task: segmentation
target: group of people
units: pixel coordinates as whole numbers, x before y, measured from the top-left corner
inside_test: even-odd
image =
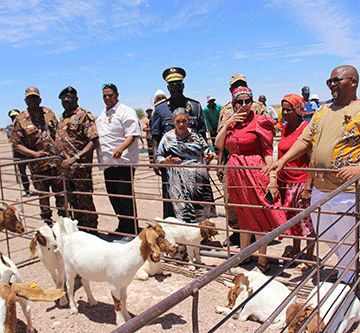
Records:
[[[268,209],[278,207],[305,208],[352,177],[360,174],[358,140],[360,103],[357,99],[358,73],[353,66],[341,66],[334,69],[326,82],[332,94],[332,100],[322,106],[309,100],[310,91],[308,86],[302,88],[302,97],[296,94],[288,94],[281,101],[282,116],[286,122],[278,148],[279,160],[273,162],[273,147],[274,127],[277,115],[266,103],[266,97],[261,95],[256,102],[243,74],[234,74],[229,81],[232,101],[221,107],[212,94],[207,97],[208,106],[203,111],[199,102],[184,95],[185,70],[178,67],[168,68],[163,74],[170,96],[159,89],[151,100],[155,110],[149,109],[144,126],[147,136],[150,162],[165,165],[154,171],[162,177],[163,217],[175,217],[187,223],[195,223],[217,215],[207,168],[196,168],[200,164],[208,164],[215,157],[206,140],[206,131],[210,132],[216,152],[218,165],[241,166],[247,168],[229,168],[225,178],[223,168],[218,170],[218,178],[224,183],[231,203],[235,204],[235,211],[229,207],[227,212],[230,225],[239,227],[242,250],[249,244],[252,232],[269,232],[297,214],[292,210]],[[131,235],[137,233],[136,205],[132,198],[135,169],[139,154],[138,139],[141,135],[139,120],[134,110],[119,101],[117,87],[113,84],[105,84],[102,89],[105,108],[96,120],[90,112],[78,106],[77,91],[72,87],[66,87],[59,95],[64,111],[59,121],[51,110],[40,106],[41,100],[39,90],[33,86],[25,90],[26,111],[16,115],[10,137],[14,150],[28,158],[57,157],[29,163],[34,186],[39,192],[42,218],[51,221],[49,198],[44,194],[50,190],[56,193],[66,188],[69,192],[69,203],[80,226],[96,229],[98,218],[91,193],[92,185],[91,162],[96,148],[100,165],[104,170],[105,185],[113,208],[119,219],[118,232]],[[335,211],[350,208],[355,201],[354,188],[350,187],[346,192],[327,203],[326,210]],[[338,240],[346,237],[353,242],[354,233],[344,236],[354,223],[350,216],[339,226],[333,226],[326,231],[324,238]],[[310,215],[286,232],[292,236],[313,236],[315,231]],[[347,264],[355,251],[341,245],[336,251],[343,265]],[[283,170],[283,166],[294,168],[335,168],[338,173],[312,172]],[[263,272],[268,272],[265,247],[259,250],[258,268]],[[335,221],[332,215],[321,216],[320,233]],[[56,201],[59,215],[65,215],[63,196],[57,194]],[[295,256],[300,250],[300,242],[295,239],[293,249],[286,255]],[[62,184],[58,177],[62,172],[66,173],[66,184]],[[312,260],[313,247],[308,247],[307,259]],[[341,279],[350,280],[348,271]]]

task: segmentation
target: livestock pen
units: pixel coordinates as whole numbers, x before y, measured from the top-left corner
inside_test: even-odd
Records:
[[[254,269],[256,261],[256,250],[264,244],[269,243],[267,256],[271,264],[271,272],[267,274],[286,284],[292,292],[291,296],[296,295],[304,300],[316,282],[327,278],[336,267],[336,260],[326,245],[321,242],[316,253],[317,268],[304,275],[294,274],[294,268],[288,258],[282,257],[285,248],[290,246],[292,240],[286,236],[279,242],[279,235],[302,216],[297,216],[285,225],[275,230],[241,252],[236,247],[214,248],[202,245],[203,264],[194,272],[189,271],[186,263],[179,263],[170,258],[164,258],[163,274],[152,278],[147,281],[133,281],[128,290],[128,310],[135,317],[124,325],[116,329],[113,305],[107,286],[103,283],[91,283],[93,294],[99,302],[95,307],[88,307],[83,290],[78,282],[75,298],[79,305],[79,313],[76,317],[69,315],[69,309],[36,303],[32,303],[34,327],[39,331],[96,332],[129,332],[138,330],[140,332],[201,332],[214,331],[223,332],[234,331],[261,332],[266,328],[255,321],[240,322],[232,319],[217,327],[223,316],[215,313],[215,307],[219,305],[225,306],[227,302],[227,288],[223,281],[231,281],[242,269],[235,266],[245,258],[252,255],[253,262],[243,267],[248,270]],[[0,167],[1,173],[1,199],[15,205],[22,213],[27,229],[25,235],[18,236],[1,234],[1,250],[8,253],[19,268],[25,282],[37,282],[41,287],[48,288],[53,287],[53,282],[38,260],[29,260],[28,246],[33,232],[42,225],[39,213],[38,200],[36,196],[28,198],[22,197],[21,186],[17,183],[11,156],[10,146],[5,141],[0,143],[4,148]],[[139,226],[144,227],[147,221],[153,221],[157,217],[162,217],[161,181],[148,163],[146,153],[141,153],[139,163],[133,179]],[[104,180],[98,164],[93,164],[94,200],[99,219],[98,231],[105,236],[115,230],[117,225],[117,218],[113,212],[105,189]],[[227,198],[224,203],[222,186],[216,178],[216,166],[212,163],[208,168],[214,182],[212,186],[219,217],[214,218],[219,234],[215,239],[223,243],[234,230],[228,227],[226,212]],[[17,332],[23,332],[25,326],[20,312]],[[53,194],[49,193],[51,197],[51,207],[54,212],[53,217],[56,221],[56,211],[54,203]],[[311,209],[315,211],[321,209],[321,202],[301,214],[309,213]],[[6,251],[5,240],[9,241],[9,247]],[[358,251],[353,261],[358,260]],[[297,262],[303,262],[302,258],[297,258]],[[268,332],[276,332],[269,327]],[[355,290],[357,283],[351,286]],[[71,213],[70,206],[67,211]]]

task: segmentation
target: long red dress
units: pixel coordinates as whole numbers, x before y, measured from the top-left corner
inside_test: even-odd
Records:
[[[237,123],[230,125],[227,131],[225,142],[226,147],[230,153],[229,159],[227,164],[233,166],[265,166],[264,156],[272,156],[273,152],[273,135],[274,123],[272,119],[268,117],[255,114],[251,112],[245,122],[241,124]],[[279,195],[271,206],[264,198],[266,193],[266,188],[269,182],[269,177],[261,173],[261,170],[247,169],[229,169],[228,174],[228,192],[232,203],[273,207],[281,207],[281,203]],[[283,224],[286,220],[284,212],[280,210],[239,207],[235,207],[239,220],[239,228],[243,230],[247,230],[263,232],[270,231]]]

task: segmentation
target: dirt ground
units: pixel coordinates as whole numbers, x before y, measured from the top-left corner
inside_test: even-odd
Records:
[[[77,332],[81,333],[102,332],[110,332],[116,328],[114,307],[107,284],[91,282],[91,288],[98,305],[93,307],[88,306],[84,290],[77,280],[75,298],[79,308],[79,315],[71,315],[68,307],[60,308],[54,303],[31,302],[32,318],[34,326],[38,332]],[[205,272],[205,268],[190,272],[186,265],[177,265],[166,263],[163,266],[164,274],[151,278],[147,281],[133,281],[128,288],[127,308],[133,317],[154,305]],[[135,190],[138,197],[137,202],[138,217],[141,219],[140,226],[144,225],[145,221],[162,215],[162,203],[155,200],[161,197],[161,179],[149,168],[145,166],[137,169],[135,180]],[[199,324],[200,332],[206,332],[224,317],[213,311],[217,305],[226,306],[228,288],[223,283],[224,279],[231,281],[240,269],[236,268],[233,272],[222,276],[200,290],[199,305]],[[43,288],[53,288],[54,284],[50,275],[38,260],[29,261],[29,245],[32,234],[25,236],[17,237],[10,240],[11,259],[17,263],[24,282],[36,283]],[[189,298],[159,317],[151,324],[143,328],[138,332],[192,332],[191,313],[193,299]],[[115,230],[118,221],[113,215],[112,208],[107,198],[102,173],[95,167],[93,171],[94,187],[94,198],[99,216],[99,229],[109,231]],[[1,168],[1,177],[4,201],[12,203],[21,201],[20,186],[16,182],[13,166]],[[39,210],[37,197],[26,198],[27,203],[15,206],[24,213],[26,226],[28,231],[35,230],[41,226],[42,222],[39,218]],[[254,332],[261,324],[251,321],[241,322],[237,320],[230,319],[216,332]],[[267,249],[271,256],[279,256],[283,253],[285,248],[291,244],[291,239],[274,240]],[[292,289],[301,279],[300,274],[295,274],[293,268],[284,271],[280,279]],[[0,144],[3,158],[11,158],[11,150],[3,131],[0,135]],[[17,305],[18,319],[16,333],[26,332],[25,317]],[[215,266],[225,260],[211,257],[203,257],[203,262],[210,266]],[[8,255],[5,239],[5,233],[0,233],[0,249],[3,253]],[[215,219],[217,227],[225,227],[225,217],[219,217]],[[213,186],[216,202],[222,203],[223,201],[217,188]],[[143,152],[140,155],[140,163],[148,163],[147,153]],[[275,272],[281,267],[273,262],[269,276]],[[222,188],[217,179],[215,172],[210,172],[218,188]],[[223,242],[226,237],[222,230],[216,240]],[[243,267],[250,270],[256,267],[254,263]],[[224,213],[223,207],[218,207],[218,212]],[[310,283],[307,287],[308,293],[312,286]],[[266,332],[276,332],[269,328]]]

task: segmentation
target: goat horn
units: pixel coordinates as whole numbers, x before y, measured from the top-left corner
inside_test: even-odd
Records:
[[[153,227],[155,226],[156,222],[152,221],[146,221],[146,225],[147,224]]]
[[[8,269],[4,271],[1,275],[1,282],[9,285],[10,284],[10,280],[12,276],[13,274],[14,276],[14,272],[12,270]]]

